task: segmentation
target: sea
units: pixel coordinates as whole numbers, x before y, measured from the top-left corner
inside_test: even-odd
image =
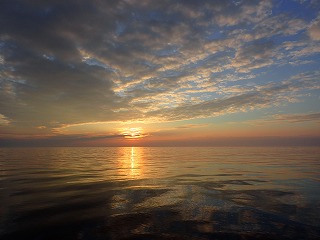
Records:
[[[320,148],[312,147],[96,147],[51,148],[0,148],[0,239],[5,240],[60,240],[69,239],[85,240],[126,239],[288,239],[320,239]]]

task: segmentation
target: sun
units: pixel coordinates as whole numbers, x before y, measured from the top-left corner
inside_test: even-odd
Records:
[[[143,137],[142,128],[138,127],[131,127],[133,128],[128,128],[122,129],[122,133],[125,138],[132,139],[138,139]]]
[[[130,138],[139,138],[141,134],[140,131],[140,129],[138,128],[131,128],[129,129],[130,133]]]

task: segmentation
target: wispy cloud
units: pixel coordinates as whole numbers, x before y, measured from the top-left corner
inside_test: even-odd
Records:
[[[8,125],[10,122],[4,115],[0,114],[0,126]]]
[[[274,120],[279,121],[284,121],[296,123],[309,121],[313,121],[319,123],[320,123],[320,113],[310,113],[308,114],[284,114],[274,115],[273,118]]]
[[[320,124],[320,115],[319,111],[314,113],[294,114],[276,114],[266,117],[258,119],[253,120],[249,120],[242,122],[248,124],[258,126],[274,125],[275,124],[279,125],[280,124],[297,124],[302,123],[309,122],[317,124]]]
[[[320,39],[320,16],[319,16],[314,20],[313,20],[309,27],[308,31],[309,35],[312,40],[319,41]]]
[[[175,128],[180,129],[185,129],[196,128],[208,126],[208,124],[186,124],[184,125],[183,125],[175,127]]]

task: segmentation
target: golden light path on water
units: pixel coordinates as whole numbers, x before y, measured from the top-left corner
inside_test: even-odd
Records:
[[[135,174],[135,158],[134,147],[131,147],[131,175],[134,176]]]
[[[119,177],[127,180],[130,179],[139,179],[143,177],[143,158],[142,149],[135,147],[122,147],[124,148],[119,148],[119,155],[122,156],[117,159],[117,167],[118,175]]]

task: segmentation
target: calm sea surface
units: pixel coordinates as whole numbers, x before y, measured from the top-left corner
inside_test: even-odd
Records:
[[[33,239],[37,240],[58,239],[215,239],[320,239],[320,148],[222,148],[131,148],[0,148],[0,239]]]

